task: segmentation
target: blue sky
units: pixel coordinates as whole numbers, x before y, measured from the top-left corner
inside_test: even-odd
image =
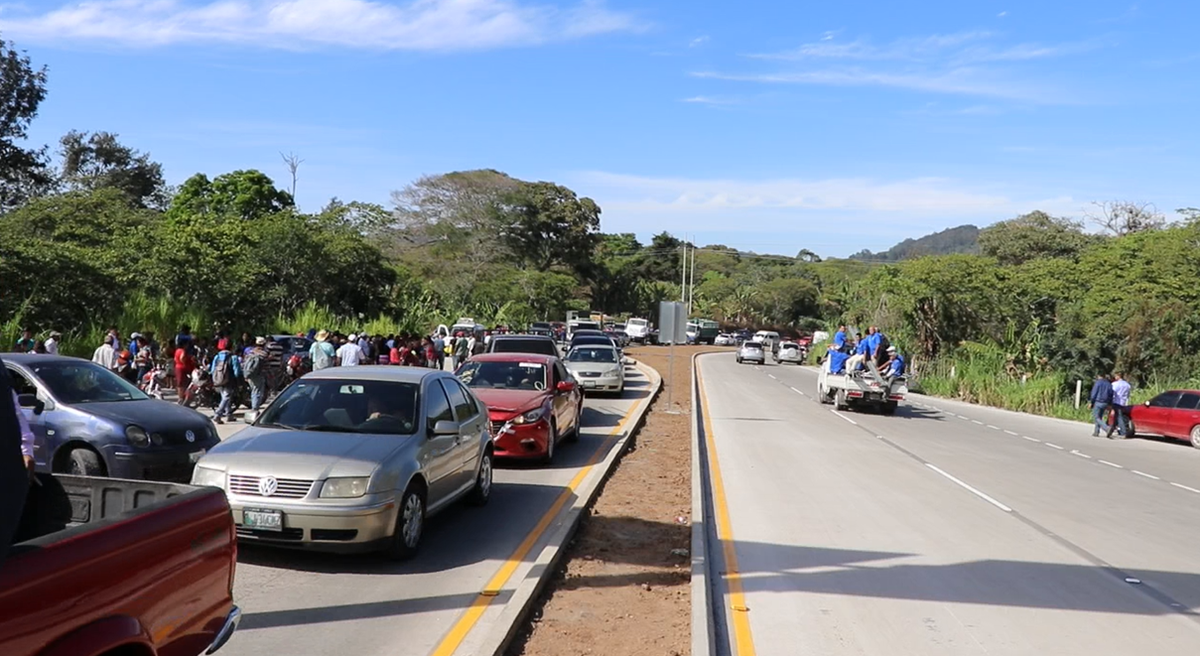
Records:
[[[982,225],[1035,209],[1082,218],[1093,201],[1120,199],[1154,203],[1163,213],[1200,204],[1199,47],[1200,4],[1185,1],[1057,3],[992,0],[898,2],[533,0],[29,0],[0,2],[0,34],[50,69],[49,94],[31,131],[36,143],[53,143],[69,129],[110,131],[163,163],[173,184],[198,171],[213,175],[240,168],[259,168],[282,184],[287,173],[278,153],[293,152],[302,157],[297,197],[302,209],[318,210],[330,197],[388,203],[389,195],[420,175],[475,168],[497,168],[520,178],[558,181],[600,202],[605,232],[636,231],[644,240],[660,230],[757,252],[793,254],[804,247],[829,256],[886,248],[902,239],[970,221]]]

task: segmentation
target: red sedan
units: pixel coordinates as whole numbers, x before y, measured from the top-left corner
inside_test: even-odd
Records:
[[[578,440],[583,406],[582,392],[556,356],[515,353],[489,353],[473,357],[458,369],[457,375],[488,408],[494,445],[494,456],[500,458],[539,459],[547,464],[553,460],[556,445],[562,437],[572,441]]]
[[[1189,441],[1195,448],[1200,448],[1200,390],[1174,390],[1161,393],[1143,405],[1135,406],[1131,409],[1131,418],[1135,427],[1130,433],[1152,434]]]

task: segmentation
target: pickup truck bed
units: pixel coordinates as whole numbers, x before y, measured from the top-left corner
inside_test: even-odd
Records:
[[[868,406],[877,408],[887,415],[893,414],[907,393],[906,377],[901,376],[887,380],[870,367],[860,371],[835,374],[829,372],[830,363],[827,357],[821,364],[818,380],[817,399],[824,404],[833,404],[839,410]]]
[[[229,506],[222,490],[167,483],[59,475],[38,475],[38,485],[31,486],[17,541],[0,568],[0,655],[9,656],[190,656],[216,651],[236,628],[240,613],[231,601],[237,544]]]

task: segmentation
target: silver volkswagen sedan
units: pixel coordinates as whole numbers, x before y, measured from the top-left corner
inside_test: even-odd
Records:
[[[614,346],[587,343],[573,347],[564,359],[564,363],[570,374],[580,383],[585,394],[606,391],[620,394],[624,389],[625,380],[624,369],[625,360]]]
[[[380,550],[400,560],[416,553],[425,520],[461,497],[478,506],[488,502],[492,486],[493,445],[489,432],[487,408],[449,372],[409,367],[365,366],[327,369],[308,374],[291,385],[247,428],[210,450],[197,464],[191,483],[221,487],[227,492],[240,540],[340,552]]]

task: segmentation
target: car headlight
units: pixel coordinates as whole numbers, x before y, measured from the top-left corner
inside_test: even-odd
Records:
[[[353,498],[360,497],[366,494],[370,478],[364,477],[344,477],[342,478],[331,478],[326,480],[323,485],[319,497],[324,498]]]
[[[224,488],[225,484],[226,475],[224,471],[207,467],[200,466],[196,466],[193,471],[191,484],[197,486],[210,486]]]
[[[146,430],[139,426],[133,425],[129,425],[125,431],[126,437],[133,446],[142,447],[147,447],[150,443],[150,437]]]
[[[617,366],[609,369],[603,374],[606,376],[619,376],[622,372],[622,366]]]
[[[520,424],[533,423],[539,421],[545,414],[545,408],[544,407],[526,412],[511,420],[511,423],[516,424]]]

